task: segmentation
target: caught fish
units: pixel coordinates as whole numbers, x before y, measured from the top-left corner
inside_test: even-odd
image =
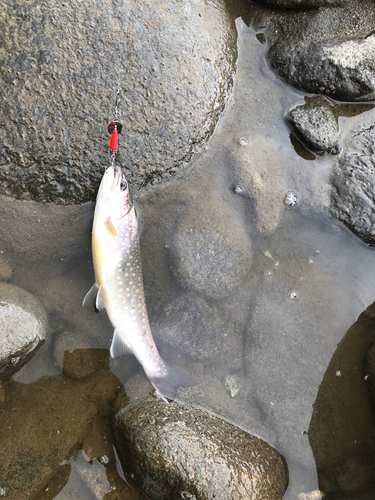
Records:
[[[137,227],[137,218],[134,206],[130,201],[128,183],[119,166],[111,166],[106,171],[101,182],[97,196],[92,232],[92,251],[95,276],[95,283],[83,300],[83,306],[90,305],[94,300],[97,310],[105,309],[115,330],[110,352],[113,358],[131,351],[141,364],[147,376],[161,397],[173,400],[176,396],[178,387],[188,387],[196,383],[192,377],[166,365],[160,355],[155,345],[150,328],[144,294],[139,239]]]

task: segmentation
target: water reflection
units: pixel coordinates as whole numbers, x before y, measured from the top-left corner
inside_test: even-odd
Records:
[[[326,498],[372,498],[375,490],[375,473],[374,460],[375,446],[374,379],[375,375],[371,349],[375,341],[375,302],[366,309],[349,329],[339,344],[329,364],[319,388],[308,432],[309,440],[317,466],[320,489],[326,492]]]

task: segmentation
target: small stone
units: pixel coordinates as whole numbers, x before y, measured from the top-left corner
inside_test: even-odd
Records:
[[[323,492],[319,490],[314,490],[310,492],[303,492],[299,494],[298,495],[298,500],[322,500],[325,496],[324,492]]]
[[[284,461],[277,451],[260,439],[249,434],[221,419],[202,410],[180,403],[167,404],[159,400],[140,400],[124,408],[117,413],[114,424],[115,438],[117,448],[124,471],[146,495],[150,495],[155,500],[165,500],[165,498],[180,498],[202,500],[209,498],[225,499],[230,498],[251,498],[255,500],[281,500],[287,485],[287,474]]]
[[[294,127],[298,135],[314,150],[320,152],[324,152],[332,150],[337,144],[339,136],[339,129],[337,120],[332,110],[332,108],[324,98],[314,98],[309,100],[304,104],[293,109],[288,113],[286,118]]]
[[[241,390],[242,386],[240,382],[240,379],[234,375],[227,375],[225,379],[225,386],[231,397],[235,397]]]

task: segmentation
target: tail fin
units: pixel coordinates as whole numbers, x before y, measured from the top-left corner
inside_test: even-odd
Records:
[[[158,377],[148,376],[152,384],[156,390],[158,394],[162,397],[172,401],[176,398],[178,389],[180,387],[188,387],[196,385],[197,381],[193,377],[178,370],[172,367],[167,367],[167,374],[162,377]]]

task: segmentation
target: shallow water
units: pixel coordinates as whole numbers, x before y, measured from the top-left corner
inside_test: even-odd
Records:
[[[329,176],[337,157],[311,154],[293,137],[284,117],[290,107],[303,103],[304,95],[282,84],[269,69],[265,61],[266,48],[260,34],[237,19],[239,52],[238,69],[233,96],[204,154],[196,157],[191,168],[166,185],[144,193],[138,198],[143,228],[141,242],[146,297],[152,331],[163,355],[170,364],[181,367],[200,381],[196,387],[180,390],[179,399],[204,407],[268,441],[285,457],[291,478],[285,499],[321,489],[321,471],[317,472],[316,462],[334,464],[364,452],[366,437],[373,428],[374,416],[367,400],[360,363],[373,339],[371,320],[356,319],[375,299],[375,251],[367,247],[327,216],[330,195]],[[82,299],[93,281],[88,224],[83,216],[93,206],[69,207],[42,206],[31,202],[16,202],[2,197],[2,255],[13,269],[12,283],[28,290],[41,300],[49,315],[51,335],[29,363],[13,377],[14,383],[35,385],[48,376],[52,385],[62,372],[64,351],[109,349],[113,330],[106,316],[81,308]],[[46,490],[40,498],[135,498],[116,471],[110,430],[104,416],[92,429],[93,452],[87,443],[62,465],[64,488],[53,497]],[[112,373],[124,384],[131,399],[150,392],[150,384],[132,356],[109,361]],[[367,106],[361,114],[339,117],[342,139],[363,120],[375,120],[375,111]],[[354,397],[352,407],[362,407],[361,418],[352,421],[352,412],[343,403]],[[287,207],[284,202],[289,191],[299,199],[295,207]],[[337,424],[337,428],[325,426],[327,419]],[[100,487],[93,483],[92,476],[99,479]],[[9,390],[22,390],[11,384]],[[72,400],[77,396],[72,388]]]

